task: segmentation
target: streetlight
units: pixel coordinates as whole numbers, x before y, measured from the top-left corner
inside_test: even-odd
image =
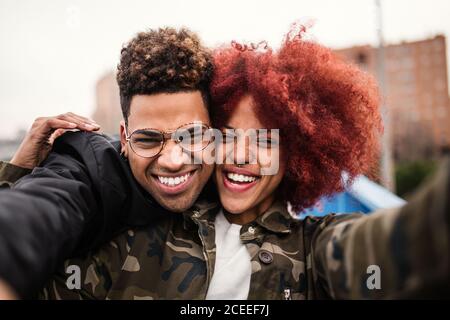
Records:
[[[381,171],[381,184],[393,193],[395,190],[394,165],[392,156],[391,131],[389,112],[385,99],[386,94],[385,53],[385,46],[383,34],[383,26],[382,5],[381,0],[375,0],[375,4],[377,13],[377,32],[378,38],[377,61],[377,75],[381,93],[383,97],[381,110],[384,127],[384,133],[382,137],[382,148]]]

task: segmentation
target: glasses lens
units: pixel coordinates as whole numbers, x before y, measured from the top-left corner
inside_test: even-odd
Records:
[[[163,137],[162,133],[157,131],[151,130],[138,130],[133,133],[130,138],[131,147],[136,154],[143,157],[152,157],[158,154],[162,148],[163,142]]]
[[[192,152],[200,151],[204,149],[211,143],[213,138],[210,130],[208,126],[201,124],[190,124],[179,128],[173,135],[173,139],[178,142],[183,149],[187,151]]]

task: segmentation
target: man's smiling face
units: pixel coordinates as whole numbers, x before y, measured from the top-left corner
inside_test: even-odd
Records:
[[[122,122],[121,129],[121,138],[122,150],[129,161],[132,172],[136,179],[143,188],[152,195],[155,200],[168,210],[175,212],[183,212],[192,206],[212,173],[214,165],[205,163],[193,164],[192,157],[202,157],[202,151],[191,154],[182,149],[180,145],[171,140],[166,141],[165,146],[158,155],[150,158],[142,157],[133,151],[127,139],[127,134],[131,135],[136,130],[153,128],[163,132],[171,132],[183,125],[195,122],[200,122],[209,126],[210,122],[208,111],[200,90],[174,93],[162,93],[147,95],[136,95],[132,98],[130,106],[130,114],[128,118],[128,129]]]

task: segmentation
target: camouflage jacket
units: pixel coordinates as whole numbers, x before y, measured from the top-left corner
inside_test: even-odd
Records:
[[[449,200],[450,162],[448,160],[441,173],[415,196],[407,206],[395,209],[386,209],[366,216],[361,214],[339,215],[329,215],[320,218],[310,217],[300,220],[292,217],[282,203],[275,203],[269,210],[252,222],[242,227],[240,237],[250,253],[252,270],[248,299],[327,299],[405,298],[448,294],[450,285],[449,276]],[[129,230],[94,252],[82,257],[68,259],[43,290],[42,297],[50,299],[204,299],[214,270],[215,254],[215,242],[214,219],[220,207],[212,203],[200,202],[182,214],[168,213],[167,219],[142,228]],[[80,271],[79,288],[77,288],[76,269]]]
[[[32,170],[30,169],[22,168],[11,164],[7,162],[4,162],[0,161],[0,188],[6,188],[11,186],[15,182],[19,179],[25,175],[29,174]]]

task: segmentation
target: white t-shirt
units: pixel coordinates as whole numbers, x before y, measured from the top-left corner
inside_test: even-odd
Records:
[[[217,215],[215,221],[216,260],[214,271],[208,290],[206,297],[207,300],[243,300],[247,299],[249,291],[251,274],[251,258],[245,245],[241,242],[240,235],[241,225],[234,224],[230,224],[221,210]]]

